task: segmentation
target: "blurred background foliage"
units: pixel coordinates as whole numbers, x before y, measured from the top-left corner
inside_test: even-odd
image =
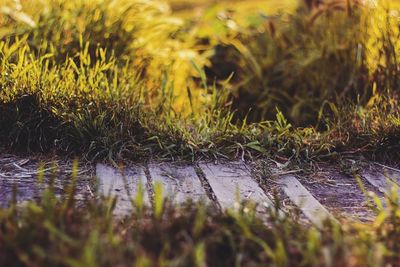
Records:
[[[339,108],[353,104],[365,105],[372,97],[374,83],[378,91],[397,98],[398,73],[399,27],[398,14],[396,1],[338,1],[296,1],[297,5],[289,5],[275,13],[251,13],[244,19],[243,13],[234,9],[227,9],[211,17],[218,17],[218,23],[213,24],[214,31],[207,27],[205,31],[199,30],[203,42],[212,44],[212,53],[209,57],[211,64],[205,67],[210,81],[230,79],[227,87],[229,91],[232,110],[238,111],[236,118],[257,121],[275,119],[277,107],[292,124],[299,126],[320,126],[338,113]]]
[[[109,60],[112,55],[119,66],[128,62],[147,84],[145,102],[157,106],[169,96],[174,113],[188,114],[187,110],[199,112],[209,99],[204,83],[198,82],[202,78],[201,68],[205,68],[209,86],[217,82],[223,94],[231,94],[232,109],[238,111],[237,118],[243,119],[246,115],[253,121],[275,118],[277,107],[295,125],[315,125],[328,105],[351,101],[365,103],[371,95],[373,82],[379,83],[378,89],[397,87],[397,76],[398,16],[393,6],[386,2],[361,2],[357,0],[303,1],[180,1],[172,0],[168,3],[156,1],[122,0],[65,1],[59,0],[34,1],[3,0],[0,37],[12,41],[18,37],[27,36],[28,47],[38,55],[51,54],[55,65],[71,59],[79,66],[78,54],[86,44],[92,63],[100,57],[95,53],[100,48],[104,49],[104,57]],[[166,91],[160,90],[159,83],[168,83]]]

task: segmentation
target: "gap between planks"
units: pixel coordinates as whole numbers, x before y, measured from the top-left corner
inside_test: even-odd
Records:
[[[118,198],[117,204],[114,211],[114,214],[119,215],[123,215],[128,213],[133,210],[132,202],[132,198],[136,196],[140,184],[142,185],[143,195],[143,200],[146,205],[150,203],[147,191],[147,181],[143,167],[138,165],[123,169],[119,169],[103,164],[96,164],[96,175],[99,181],[99,192],[105,195]]]
[[[280,183],[285,194],[302,212],[313,224],[320,228],[322,227],[324,222],[328,219],[332,220],[337,221],[325,207],[305,188],[295,176],[291,175],[283,175],[279,177]]]
[[[392,185],[399,186],[400,180],[400,171],[396,169],[380,164],[376,163],[375,165],[380,166],[379,168],[374,168],[372,163],[369,168],[365,168],[361,170],[360,175],[370,184],[374,187],[380,192],[384,194],[390,193]],[[398,191],[400,195],[400,187]]]

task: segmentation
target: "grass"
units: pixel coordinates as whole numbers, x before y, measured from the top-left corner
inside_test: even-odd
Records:
[[[76,164],[70,182],[64,185],[62,196],[55,197],[53,184],[57,175],[46,176],[40,175],[38,182],[45,186],[38,200],[18,204],[15,197],[6,207],[0,207],[0,265],[5,266],[199,266],[381,266],[397,266],[399,262],[399,216],[398,187],[395,186],[382,203],[375,195],[369,195],[371,207],[377,215],[375,221],[362,223],[343,220],[339,223],[327,220],[322,228],[301,224],[297,216],[277,216],[278,200],[275,207],[265,210],[264,215],[256,214],[252,203],[243,203],[236,208],[220,211],[201,203],[189,203],[178,207],[162,197],[162,188],[156,185],[153,206],[143,205],[143,197],[140,193],[132,198],[132,212],[121,217],[113,217],[113,211],[118,200],[105,196],[77,200],[75,197],[77,176]]]
[[[250,17],[256,13],[263,12],[269,15],[272,14],[276,14],[284,10],[287,12],[294,9],[297,6],[298,2],[293,0],[275,1],[265,1],[255,0],[243,1],[237,0],[231,1],[221,0],[223,1],[206,0],[202,2],[190,0],[185,1],[177,0],[168,0],[173,14],[186,19],[191,19],[195,18],[194,14],[201,19],[204,15],[210,18],[210,15],[226,10],[226,7],[229,2],[229,9],[232,10],[239,11],[240,10],[244,17]],[[201,22],[207,24],[206,20]]]
[[[12,0],[0,0],[0,147],[14,151],[55,153],[83,157],[89,160],[143,160],[147,158],[196,160],[200,159],[237,158],[253,159],[270,157],[299,164],[312,161],[366,156],[379,160],[395,161],[400,159],[399,60],[399,1],[378,1],[376,6],[355,1],[337,0],[320,5],[313,1],[285,1],[283,10],[281,1],[174,1],[165,2],[136,0]],[[377,216],[374,222],[327,222],[322,229],[299,223],[298,215],[283,218],[275,215],[280,202],[260,216],[254,212],[254,204],[244,203],[233,210],[219,211],[202,203],[189,203],[178,208],[162,197],[161,186],[154,186],[154,205],[144,205],[140,194],[132,199],[133,212],[117,219],[112,213],[118,200],[105,196],[77,200],[76,171],[57,198],[54,193],[55,175],[49,177],[39,176],[39,183],[46,187],[39,199],[18,204],[15,194],[7,205],[0,207],[0,266],[315,266],[398,266],[400,261],[399,203],[396,188],[381,202],[371,194],[371,207]],[[198,12],[192,15],[194,6]]]
[[[1,145],[8,149],[82,155],[90,160],[103,159],[140,159],[147,157],[194,159],[228,157],[281,157],[299,162],[337,157],[342,153],[363,153],[371,157],[398,158],[399,139],[398,70],[398,22],[394,16],[397,6],[388,7],[382,0],[375,7],[352,1],[339,1],[312,7],[300,2],[282,12],[275,2],[263,6],[257,1],[247,2],[248,9],[239,1],[229,11],[223,2],[207,9],[196,19],[189,19],[183,14],[176,15],[177,1],[172,3],[172,12],[167,3],[152,1],[121,0],[71,1],[51,0],[45,1],[2,1],[0,22],[0,125]],[[265,13],[249,11],[258,9]],[[242,13],[236,10],[250,10]]]

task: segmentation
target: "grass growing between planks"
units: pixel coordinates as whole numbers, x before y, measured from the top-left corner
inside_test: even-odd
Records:
[[[313,1],[302,1],[288,5],[290,12],[279,12],[275,2],[264,8],[257,0],[247,3],[251,8],[241,14],[221,3],[196,18],[176,17],[165,2],[128,0],[64,1],[5,1],[1,1],[0,31],[0,143],[7,148],[28,151],[51,151],[80,154],[91,160],[102,158],[116,159],[149,157],[194,159],[198,158],[278,156],[299,161],[330,157],[346,152],[398,158],[399,144],[398,61],[399,37],[396,7],[379,0],[375,6],[354,1],[333,1],[320,5]],[[258,8],[264,12],[260,14],[250,11]]]
[[[46,186],[38,200],[17,204],[16,199],[10,200],[9,205],[0,207],[0,265],[5,266],[185,266],[386,266],[395,266],[399,264],[400,241],[398,187],[394,187],[383,203],[371,194],[371,204],[377,216],[374,222],[361,223],[343,221],[339,224],[327,221],[322,229],[300,224],[298,218],[277,216],[276,208],[268,209],[263,217],[257,216],[251,203],[238,204],[237,208],[220,212],[213,207],[201,204],[188,203],[178,208],[162,197],[162,187],[155,186],[154,207],[143,204],[143,196],[140,192],[132,198],[133,211],[120,219],[113,216],[113,211],[118,200],[103,196],[96,198],[89,197],[79,200],[75,198],[77,174],[76,169],[69,184],[65,184],[63,195],[56,197],[54,193],[54,183],[55,177],[47,179],[41,174],[38,182]]]

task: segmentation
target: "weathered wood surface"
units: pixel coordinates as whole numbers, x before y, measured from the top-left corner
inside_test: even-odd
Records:
[[[99,192],[118,198],[115,214],[126,214],[132,210],[132,199],[137,193],[139,184],[142,185],[145,203],[150,205],[152,186],[148,181],[161,183],[165,197],[171,198],[175,203],[180,204],[189,199],[196,201],[200,200],[218,203],[223,209],[235,207],[240,202],[248,200],[258,204],[258,212],[265,211],[265,206],[273,207],[272,202],[268,196],[275,190],[280,193],[292,203],[300,208],[309,221],[320,227],[324,219],[333,218],[332,213],[336,218],[344,217],[364,220],[371,219],[373,214],[367,205],[366,199],[353,176],[342,173],[339,166],[335,166],[319,164],[316,171],[306,177],[292,175],[294,171],[287,171],[275,174],[278,178],[271,181],[272,185],[263,190],[252,176],[257,170],[253,170],[243,162],[228,162],[216,164],[202,162],[197,165],[153,162],[146,166],[140,165],[130,165],[122,170],[103,164],[96,164],[95,169],[99,184]],[[37,182],[38,166],[39,160],[28,160],[21,158],[9,156],[0,157],[0,205],[6,205],[11,198],[14,185],[18,187],[18,201],[30,200],[40,196],[40,192],[46,185]],[[388,192],[392,185],[400,183],[400,171],[394,168],[376,163],[371,163],[360,171],[360,175],[366,180],[365,187],[368,191],[374,191],[380,196]],[[78,200],[87,197],[96,197],[92,187],[93,166],[84,166],[84,170],[80,169],[78,184]],[[72,170],[70,161],[59,161],[62,171],[57,174],[55,185],[57,195],[62,195],[65,191],[65,187],[70,181]],[[45,164],[46,180],[51,172],[51,162]],[[258,173],[257,177],[262,177],[262,173]]]
[[[360,175],[366,179],[369,183],[382,193],[388,193],[393,186],[398,186],[400,182],[400,171],[396,169],[384,166],[382,165],[372,164],[368,167],[364,168],[360,171]],[[399,191],[400,194],[400,188]]]
[[[344,217],[356,220],[373,220],[374,214],[368,206],[367,196],[363,194],[355,177],[352,175],[341,173],[339,168],[327,164],[320,165],[321,171],[299,178],[302,184],[326,209],[337,217]],[[371,191],[374,189],[369,184],[365,183],[364,186],[366,190]]]
[[[54,159],[46,159],[35,157],[26,158],[19,156],[7,154],[0,154],[0,205],[7,205],[16,191],[16,201],[21,202],[39,198],[42,194],[43,190],[47,187],[50,177],[54,177],[53,185],[56,196],[61,196],[65,191],[65,187],[71,182],[72,166],[72,162],[69,160],[53,158]],[[79,177],[77,182],[76,195],[76,199],[84,199],[86,195],[90,196],[92,191],[90,187],[90,179],[91,167],[86,165],[79,165],[78,173]],[[43,178],[39,182],[38,176]]]
[[[284,191],[287,196],[303,213],[312,223],[319,227],[322,227],[324,222],[328,219],[335,219],[324,206],[319,202],[313,196],[299,181],[295,176],[291,175],[282,175],[279,179]]]
[[[180,165],[172,163],[153,163],[149,165],[149,172],[154,184],[156,182],[163,184],[164,196],[169,198],[178,203],[182,203],[190,199],[197,201],[207,201],[207,195],[199,179],[193,166],[187,165]]]
[[[260,187],[256,181],[252,178],[249,170],[245,164],[236,162],[236,163],[217,164],[209,163],[205,163],[199,165],[210,185],[218,201],[222,208],[232,208],[237,201],[250,200],[262,206],[272,207],[272,203],[271,201]]]
[[[96,175],[98,179],[99,183],[99,192],[105,195],[118,198],[117,206],[114,212],[117,214],[123,214],[128,212],[132,210],[132,200],[136,195],[138,191],[140,184],[143,189],[143,194],[144,202],[148,204],[149,203],[149,199],[147,191],[147,179],[144,170],[142,166],[131,166],[125,169],[117,169],[107,165],[101,164],[96,164]]]

